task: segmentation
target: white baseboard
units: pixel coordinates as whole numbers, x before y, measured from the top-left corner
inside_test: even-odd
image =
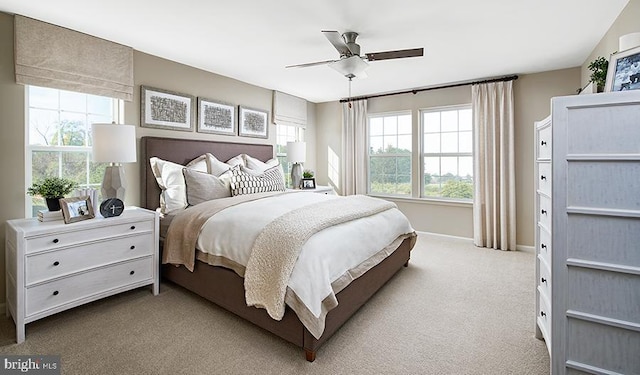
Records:
[[[473,243],[473,238],[449,235],[431,232],[420,231],[416,231],[417,234],[422,234],[436,236],[440,237],[453,239],[467,241]],[[535,248],[534,246],[522,245],[516,245],[516,250],[519,251],[534,253],[535,255]]]

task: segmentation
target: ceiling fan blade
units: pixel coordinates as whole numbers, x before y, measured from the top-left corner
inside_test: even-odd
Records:
[[[392,59],[414,57],[418,57],[423,56],[424,50],[423,48],[417,48],[415,49],[410,49],[391,51],[380,52],[368,53],[365,54],[367,61],[374,61]]]
[[[285,68],[291,68],[295,67],[297,68],[304,67],[308,67],[320,65],[329,64],[334,62],[338,60],[325,60],[327,61],[322,61],[309,63],[299,64],[286,66]]]
[[[322,32],[329,41],[336,49],[340,54],[341,58],[343,56],[349,57],[352,56],[352,53],[339,32],[335,31],[327,31],[323,30]]]

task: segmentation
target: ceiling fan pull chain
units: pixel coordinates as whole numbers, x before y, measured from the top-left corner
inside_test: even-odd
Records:
[[[351,97],[351,89],[352,77],[349,77],[348,92],[348,97],[349,99],[348,106],[350,110],[352,108],[352,104],[350,99]]]

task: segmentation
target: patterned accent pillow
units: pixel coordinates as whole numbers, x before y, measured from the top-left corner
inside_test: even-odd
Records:
[[[264,171],[261,175],[253,175],[244,171],[241,166],[236,166],[231,169],[231,195],[234,196],[275,191],[285,191],[284,175],[281,167],[278,165]]]

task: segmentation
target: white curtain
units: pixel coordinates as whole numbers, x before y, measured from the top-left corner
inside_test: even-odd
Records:
[[[366,151],[367,103],[366,99],[352,102],[343,103],[342,120],[342,166],[341,191],[342,195],[365,194],[367,189],[367,149]]]
[[[474,242],[476,246],[505,250],[516,250],[516,212],[515,187],[514,121],[512,81],[472,85],[472,102],[474,133],[474,171],[475,185],[473,213],[474,217]]]

